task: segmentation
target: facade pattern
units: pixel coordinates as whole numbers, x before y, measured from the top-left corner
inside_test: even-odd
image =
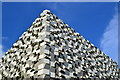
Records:
[[[73,78],[73,79],[77,78],[78,79],[84,78],[99,79],[97,80],[104,78],[104,79],[108,79],[109,78],[118,80],[119,75],[119,71],[117,63],[107,56],[101,51],[97,48],[91,43],[73,29],[71,28],[56,16],[53,14],[48,10],[44,10],[40,15],[39,18],[36,19],[28,30],[22,34],[20,38],[13,44],[12,48],[7,51],[0,61],[0,79],[9,78],[33,78],[31,77],[38,78],[49,78],[68,79]]]

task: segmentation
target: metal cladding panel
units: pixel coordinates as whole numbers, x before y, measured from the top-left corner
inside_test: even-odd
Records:
[[[73,78],[80,79],[82,78],[87,79],[89,78],[94,79],[118,79],[119,77],[119,71],[117,63],[107,56],[97,48],[91,43],[73,29],[71,28],[48,10],[44,10],[40,15],[40,17],[36,19],[28,30],[22,34],[22,36],[13,44],[12,48],[7,51],[0,61],[0,78],[3,79],[8,78],[6,79],[13,78],[44,78],[49,79],[47,78],[56,79],[75,79]]]

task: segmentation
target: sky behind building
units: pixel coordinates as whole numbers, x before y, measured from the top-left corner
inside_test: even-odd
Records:
[[[12,2],[7,2],[2,4],[2,15],[3,13],[2,20],[2,38],[3,36],[2,43],[0,49],[4,49],[0,52],[4,53],[5,52],[12,47],[13,43],[15,43],[19,38],[22,34],[24,32],[31,26],[33,21],[37,18],[42,11],[46,9],[50,10],[51,12],[57,16],[64,22],[74,29],[81,35],[92,43],[97,47],[101,49],[104,53],[117,62],[118,62],[118,47],[117,42],[118,38],[117,31],[118,26],[117,25],[117,8],[118,3],[116,2],[96,2],[92,3],[84,2],[69,2],[71,3],[65,2],[38,2],[40,3],[32,2],[18,2],[20,3]]]

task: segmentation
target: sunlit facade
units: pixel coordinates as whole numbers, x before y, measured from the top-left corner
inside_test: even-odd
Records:
[[[83,78],[102,79],[108,79],[106,78],[113,79],[118,79],[119,71],[117,63],[107,56],[97,48],[91,43],[73,29],[71,28],[48,10],[44,10],[43,13],[40,14],[39,18],[36,19],[28,30],[22,34],[20,38],[13,44],[12,48],[7,51],[0,61],[0,79],[9,78],[39,78],[43,79],[47,78],[48,79],[52,78],[52,79],[56,78],[60,79],[62,78],[69,79],[76,78],[78,79]]]

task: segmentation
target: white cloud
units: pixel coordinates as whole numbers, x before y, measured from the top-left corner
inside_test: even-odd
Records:
[[[100,47],[103,52],[108,56],[118,63],[118,14],[116,10],[116,13],[110,21],[106,29],[105,28],[105,32],[104,32],[102,37],[101,40]]]
[[[6,52],[3,51],[3,47],[0,43],[0,59],[4,54]]]

